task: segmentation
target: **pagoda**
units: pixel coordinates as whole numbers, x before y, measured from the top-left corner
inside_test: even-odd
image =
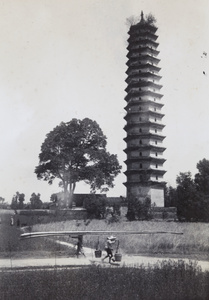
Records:
[[[158,65],[160,61],[158,57],[159,52],[157,49],[159,44],[156,41],[158,37],[156,34],[157,29],[152,19],[145,20],[142,11],[140,22],[130,27],[128,41],[127,68],[126,90],[127,94],[125,98],[126,104],[125,109],[127,113],[125,117],[126,123],[124,129],[126,132],[125,143],[126,141],[126,149],[124,150],[127,156],[126,163],[127,169],[125,173],[127,181],[124,183],[127,189],[127,198],[133,196],[143,201],[147,196],[151,199],[151,203],[159,207],[164,207],[164,190],[165,184],[163,176],[166,172],[163,167],[165,160],[163,157],[164,148],[163,143],[164,138],[163,133],[164,126],[162,120],[164,115],[161,110],[163,106],[162,99],[163,95],[160,92],[162,85],[160,85],[161,76],[159,75],[160,69]]]

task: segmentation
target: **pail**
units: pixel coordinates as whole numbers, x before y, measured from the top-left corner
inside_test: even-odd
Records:
[[[115,261],[121,261],[122,257],[122,255],[118,253],[116,253],[115,256]]]
[[[102,252],[101,250],[95,250],[95,257],[97,258],[101,258]]]

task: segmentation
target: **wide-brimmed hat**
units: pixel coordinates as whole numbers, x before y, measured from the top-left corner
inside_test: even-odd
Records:
[[[117,238],[115,236],[111,236],[106,239],[111,240],[113,240]]]

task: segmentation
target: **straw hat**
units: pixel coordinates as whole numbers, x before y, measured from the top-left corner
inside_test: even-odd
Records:
[[[111,236],[106,239],[111,240],[115,240],[117,238],[113,236]]]

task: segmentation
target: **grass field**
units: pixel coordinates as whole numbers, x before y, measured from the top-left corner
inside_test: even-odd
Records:
[[[54,257],[54,255],[74,255],[75,251],[74,249],[67,249],[61,245],[58,244],[48,239],[37,239],[35,242],[31,240],[20,241],[20,234],[22,233],[22,229],[18,227],[10,225],[10,218],[14,212],[10,210],[0,210],[1,223],[0,226],[0,258],[13,257],[37,257],[41,256],[41,257],[45,256],[50,257],[50,256]]]
[[[120,222],[108,224],[105,220],[77,221],[73,220],[71,221],[56,222],[45,224],[39,224],[32,226],[31,231],[51,231],[74,230],[107,230],[111,231],[120,230],[129,231],[133,230],[144,231],[162,231],[183,232],[183,235],[160,234],[140,235],[125,235],[117,236],[120,242],[120,252],[128,254],[139,254],[161,256],[189,257],[199,259],[209,260],[209,223],[190,223],[168,222],[141,221],[125,222]],[[21,241],[19,238],[22,231],[15,226],[10,226],[10,217],[13,211],[6,211],[0,212],[2,222],[0,226],[0,257],[11,256],[47,256],[54,255],[55,251],[59,255],[74,255],[75,250],[67,248],[54,242],[55,239],[62,239],[58,236],[53,239],[44,238],[27,240]],[[98,236],[90,236],[86,235],[84,238],[84,246],[95,248],[98,241]],[[104,250],[104,244],[106,236],[99,237],[100,248]],[[66,241],[75,244],[77,240],[67,237],[61,238]]]
[[[33,227],[33,231],[43,231],[80,230],[107,230],[111,231],[120,230],[129,231],[133,230],[144,231],[162,231],[183,232],[183,235],[160,234],[140,235],[125,235],[118,236],[120,243],[120,250],[124,253],[129,254],[172,255],[187,257],[190,256],[203,259],[209,259],[209,238],[208,234],[209,230],[209,224],[205,223],[190,223],[168,222],[141,221],[123,222],[108,224],[103,220],[92,220],[89,224],[82,221],[67,221],[50,224],[36,225]],[[85,246],[95,247],[98,241],[98,236],[89,236],[87,235],[83,237]],[[103,249],[106,237],[102,235],[99,239],[101,249]],[[65,239],[69,241],[69,236]]]
[[[71,269],[57,270],[59,269],[36,271],[26,271],[22,272],[18,271],[11,273],[0,273],[0,300],[20,299],[35,300],[35,299],[44,300],[54,299],[59,300],[65,299],[80,300],[104,300],[102,299],[117,300],[136,299],[147,300],[209,300],[209,272],[202,272],[194,265],[181,262],[175,263],[168,262],[157,265],[153,268],[144,269],[144,267],[136,268],[107,268],[89,267],[81,269]]]

